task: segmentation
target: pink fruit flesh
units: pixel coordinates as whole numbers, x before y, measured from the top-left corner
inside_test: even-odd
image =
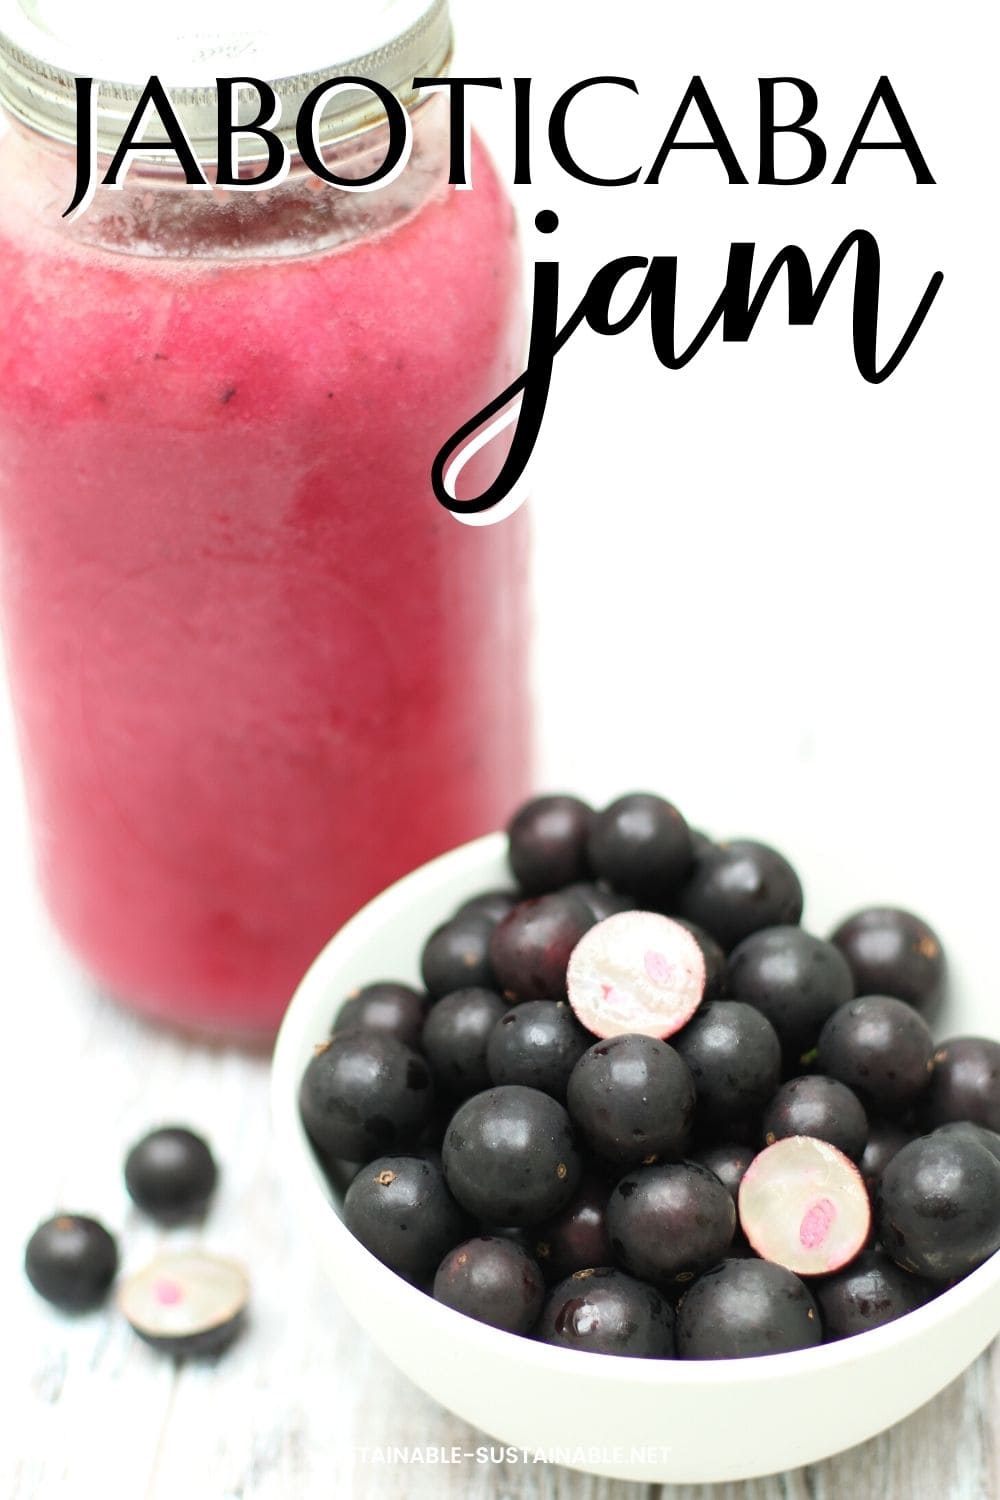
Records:
[[[807,1249],[814,1249],[821,1245],[828,1235],[836,1215],[836,1207],[827,1197],[813,1204],[807,1211],[802,1221],[799,1232],[800,1243]]]
[[[570,1003],[582,1025],[593,1034],[604,1039],[623,1034],[642,1034],[662,1039],[674,1034],[691,1018],[703,998],[706,979],[704,959],[699,945],[685,927],[658,913],[628,911],[612,915],[589,930],[577,944],[569,960],[567,982]]]
[[[145,1337],[168,1340],[189,1338],[231,1324],[242,1312],[249,1297],[249,1283],[239,1264],[196,1250],[161,1253],[153,1262],[124,1279],[119,1288],[119,1306],[132,1326]]]
[[[740,1223],[750,1245],[762,1257],[803,1276],[831,1273],[848,1264],[864,1248],[871,1227],[870,1199],[855,1163],[830,1144],[810,1137],[798,1136],[777,1140],[754,1158],[740,1185],[738,1202]]]

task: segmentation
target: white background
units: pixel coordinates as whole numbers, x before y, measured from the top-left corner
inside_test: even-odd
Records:
[[[583,331],[561,354],[533,474],[538,571],[539,705],[546,778],[611,795],[628,783],[656,785],[716,831],[772,833],[809,859],[820,849],[852,867],[857,898],[920,903],[988,964],[993,903],[988,852],[996,841],[998,736],[993,690],[997,613],[993,550],[996,282],[986,6],[738,4],[514,4],[459,7],[463,72],[534,75],[540,104],[567,83],[601,72],[636,77],[642,104],[619,90],[594,91],[596,106],[572,116],[579,157],[612,174],[650,163],[692,73],[702,74],[752,185],[731,187],[712,152],[673,153],[659,186],[600,189],[571,184],[549,161],[543,128],[538,134],[539,186],[519,191],[529,260],[561,253],[567,287],[579,290],[615,254],[678,255],[681,333],[695,331],[721,286],[731,240],[756,240],[761,267],[788,242],[805,248],[818,275],[844,234],[861,226],[877,235],[883,258],[882,348],[895,343],[935,269],[945,282],[909,354],[888,382],[872,387],[856,373],[850,344],[851,275],[842,277],[813,328],[790,328],[775,293],[749,343],[723,345],[717,334],[683,372],[662,370],[651,351],[647,321],[613,341]],[[817,121],[832,159],[821,182],[797,188],[757,187],[757,76],[804,76],[820,94]],[[938,185],[917,187],[902,152],[863,152],[845,187],[829,183],[880,72],[890,76]],[[508,176],[511,134],[502,98],[483,92],[475,116]],[[530,216],[542,205],[559,209],[563,227],[548,239],[533,231]]]
[[[886,385],[865,385],[852,364],[849,274],[841,277],[813,329],[788,329],[776,294],[748,344],[723,346],[717,334],[687,370],[672,374],[656,365],[645,321],[616,341],[581,332],[561,356],[532,474],[537,610],[536,677],[543,781],[605,797],[634,785],[662,790],[711,831],[773,838],[801,862],[818,927],[836,914],[824,890],[915,905],[936,921],[952,952],[958,981],[990,994],[996,985],[995,852],[1000,831],[997,796],[994,378],[996,307],[991,31],[985,4],[839,3],[592,3],[456,0],[457,72],[534,76],[539,107],[536,187],[518,190],[527,258],[560,256],[569,306],[598,267],[617,254],[677,254],[680,264],[680,334],[692,334],[719,291],[731,240],[757,240],[761,266],[787,242],[802,245],[818,271],[851,228],[872,229],[883,251],[883,340],[894,344],[934,270],[944,270],[944,286],[908,357]],[[52,1208],[52,1192],[67,1192],[113,1217],[121,1211],[113,1153],[94,1134],[119,1142],[178,1097],[207,1111],[218,1098],[222,1150],[260,1135],[238,1112],[263,1096],[263,1061],[235,1056],[201,1059],[137,1023],[107,1047],[104,1080],[73,1066],[93,1038],[118,1033],[90,1011],[48,935],[31,886],[25,822],[6,705],[0,716],[0,902],[5,994],[4,1111],[23,1148],[15,1154],[21,1204],[2,1274],[10,1290],[25,1224]],[[692,73],[702,73],[751,184],[755,175],[757,75],[798,74],[816,86],[831,163],[819,184],[796,188],[730,187],[711,152],[674,153],[659,185],[606,191],[570,184],[548,160],[543,107],[575,79],[607,71],[636,77],[642,99],[611,91],[577,107],[571,132],[580,157],[609,172],[650,163]],[[881,71],[890,75],[939,185],[917,188],[902,153],[863,153],[845,188],[828,182]],[[481,94],[473,115],[507,177],[511,170],[510,94]],[[99,1413],[85,1393],[72,1409],[77,1427],[37,1428],[54,1464],[76,1460]],[[135,1475],[158,1431],[169,1476],[157,1494],[177,1494],[185,1465],[161,1429],[134,1428]],[[563,227],[545,240],[531,226],[539,207],[558,209]],[[68,1336],[55,1321],[45,1336],[57,1354]],[[252,1171],[241,1157],[236,1186]],[[280,1494],[263,1483],[246,1494]]]

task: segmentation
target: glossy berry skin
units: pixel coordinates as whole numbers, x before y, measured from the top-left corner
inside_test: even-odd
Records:
[[[423,982],[429,994],[436,999],[460,989],[471,987],[497,988],[489,955],[491,937],[497,924],[492,917],[478,910],[455,916],[432,932],[425,944],[421,956],[421,971]]]
[[[882,1326],[920,1307],[934,1296],[939,1289],[904,1270],[880,1250],[872,1248],[862,1252],[849,1266],[829,1277],[817,1278],[813,1284],[813,1292],[820,1310],[827,1340],[839,1340]]]
[[[125,1160],[124,1175],[127,1189],[136,1206],[165,1225],[198,1219],[204,1212],[216,1186],[218,1172],[211,1150],[203,1138],[185,1127],[163,1127],[150,1133],[132,1147]]]
[[[550,1291],[535,1336],[546,1343],[598,1354],[651,1358],[671,1358],[675,1353],[673,1308],[660,1291],[611,1267],[585,1268],[562,1281]]]
[[[435,1100],[432,1079],[426,1059],[391,1036],[351,1030],[337,1035],[318,1049],[305,1070],[300,1087],[300,1111],[306,1132],[323,1155],[362,1163],[396,1148],[411,1146],[429,1120]]]
[[[958,1136],[978,1142],[1000,1161],[1000,1134],[987,1128],[968,1121],[958,1121],[947,1123],[936,1128],[932,1133],[936,1137]]]
[[[480,1226],[482,1236],[495,1239],[503,1239],[519,1247],[531,1258],[535,1258],[533,1235],[533,1230],[522,1226],[494,1226],[485,1224]]]
[[[635,792],[619,798],[594,817],[588,844],[590,863],[596,875],[605,880],[617,891],[626,892],[643,903],[662,909],[690,867],[693,857],[691,834],[683,817],[671,803],[654,794]]]
[[[82,1312],[95,1308],[104,1301],[118,1269],[118,1253],[115,1240],[100,1222],[88,1216],[62,1213],[40,1224],[27,1242],[24,1259],[25,1272],[36,1293],[63,1311]]]
[[[817,1066],[819,1071],[843,1082],[856,1093],[867,1111],[894,1119],[921,1101],[929,1086],[934,1046],[928,1024],[909,1004],[896,998],[874,995],[853,1000],[838,1008],[824,1026],[817,1044]]]
[[[449,1192],[440,1166],[431,1159],[395,1155],[379,1157],[365,1166],[353,1179],[344,1197],[343,1219],[347,1228],[381,1262],[408,1280],[420,1281],[433,1274],[447,1252],[470,1234],[471,1222]]]
[[[566,887],[564,894],[576,897],[585,903],[596,923],[602,921],[607,917],[623,911],[636,909],[632,898],[618,893],[596,882],[578,882]]]
[[[345,999],[336,1015],[330,1034],[355,1028],[389,1034],[411,1048],[418,1045],[422,1028],[430,1006],[429,996],[405,984],[388,981],[381,981],[364,986]]]
[[[755,1146],[735,1143],[717,1143],[691,1153],[691,1159],[713,1172],[736,1203],[740,1182],[757,1153]]]
[[[727,961],[725,953],[717,941],[706,931],[695,923],[676,916],[673,919],[690,932],[700,947],[705,963],[705,985],[703,1002],[723,998],[727,995]]]
[[[666,1042],[641,1034],[625,1034],[595,1043],[580,1057],[568,1081],[567,1103],[572,1120],[594,1152],[604,1160],[626,1166],[658,1158],[677,1159],[688,1145],[695,1104],[695,1088],[689,1069],[674,1048]]]
[[[897,1122],[875,1118],[869,1120],[869,1132],[864,1151],[859,1161],[859,1168],[871,1195],[874,1191],[886,1166],[896,1153],[914,1137],[914,1133]]]
[[[592,1037],[581,1026],[567,1003],[539,1000],[505,1008],[491,1029],[486,1052],[488,1077],[484,1086],[491,1082],[497,1085],[518,1084],[538,1089],[561,1101],[565,1100],[568,1081],[576,1062],[592,1043]]]
[[[464,902],[454,913],[454,917],[473,916],[484,916],[495,925],[507,915],[517,905],[521,898],[520,894],[515,890],[506,888],[499,888],[479,893]]]
[[[800,1071],[804,1057],[815,1045],[823,1025],[834,1010],[854,997],[854,980],[846,959],[837,948],[796,926],[785,925],[756,932],[739,944],[729,956],[725,982],[728,996],[754,1005],[772,1022],[781,1042],[786,1069]]]
[[[536,999],[566,1000],[566,972],[570,955],[583,934],[595,924],[589,906],[577,897],[562,892],[542,896],[520,903],[494,930],[490,944],[490,958],[501,993],[511,1003]]]
[[[860,1161],[868,1139],[868,1121],[863,1107],[855,1094],[846,1085],[824,1075],[814,1074],[792,1079],[782,1085],[765,1109],[762,1122],[762,1135],[765,1146],[788,1136],[809,1136],[831,1143],[854,1161]]]
[[[584,1175],[572,1199],[557,1215],[541,1224],[533,1232],[532,1250],[548,1282],[559,1281],[577,1271],[610,1264],[613,1260],[607,1229],[607,1207],[611,1186],[593,1175]]]
[[[537,1321],[544,1302],[545,1286],[540,1267],[520,1246],[509,1239],[484,1236],[468,1240],[457,1246],[444,1257],[435,1276],[432,1292],[436,1300],[453,1309],[486,1324],[515,1334],[528,1335]]]
[[[742,1002],[725,1000],[702,1004],[690,1022],[673,1039],[675,1047],[690,1069],[696,1087],[698,1120],[716,1128],[754,1116],[776,1092],[781,1075],[781,1047],[773,1026],[757,1009]]]
[[[698,1164],[686,1162],[637,1168],[620,1181],[611,1194],[608,1207],[608,1231],[615,1259],[632,1274],[657,1285],[685,1282],[724,1258],[732,1245],[737,1219],[732,1197],[713,1172]]]
[[[875,1195],[875,1219],[878,1240],[887,1253],[905,1269],[933,1281],[947,1281],[966,1275],[1000,1248],[1000,1161],[980,1142],[957,1134],[942,1136],[935,1134],[914,1140],[902,1148],[886,1166]]]
[[[677,1311],[677,1354],[682,1359],[718,1359],[752,1357],[814,1347],[822,1342],[822,1327],[818,1309],[805,1283],[787,1269],[767,1261],[749,1258],[727,1260],[702,1274],[682,1296]]]
[[[536,1224],[558,1212],[573,1196],[582,1170],[567,1110],[547,1094],[524,1086],[510,1085],[489,1089],[464,1102],[453,1116],[443,1139],[442,1160],[449,1188],[461,1204],[480,1222],[516,1227]]]
[[[571,795],[555,794],[534,798],[520,807],[508,826],[508,856],[511,869],[523,892],[529,896],[555,891],[578,881],[586,881],[590,875],[587,844],[594,815],[590,805]]]
[[[803,910],[803,893],[797,874],[785,858],[771,847],[749,840],[738,840],[711,846],[697,858],[679,892],[676,904],[678,914],[706,929],[727,952],[755,932],[767,927],[798,924]]]
[[[981,1037],[961,1037],[944,1042],[934,1053],[932,1073],[923,1112],[927,1125],[933,1126],[960,1121],[973,1122],[995,1132],[1000,1132],[1000,1042]]]
[[[874,907],[857,912],[840,924],[831,936],[831,941],[844,955],[852,971],[857,995],[884,994],[903,1000],[922,1011],[931,1011],[942,994],[945,972],[945,958],[940,940],[929,925],[918,916],[898,908]]]
[[[420,1046],[430,1065],[436,1087],[454,1098],[469,1097],[489,1086],[490,1076],[487,1065],[487,1045],[495,1024],[509,1009],[496,991],[471,986],[443,997],[433,1005],[423,1028]]]

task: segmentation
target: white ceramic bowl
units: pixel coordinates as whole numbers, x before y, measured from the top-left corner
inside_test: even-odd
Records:
[[[682,1362],[596,1356],[544,1345],[486,1327],[439,1304],[387,1270],[345,1230],[302,1128],[297,1107],[299,1078],[346,992],[379,977],[417,981],[418,958],[425,936],[470,894],[508,882],[502,834],[465,845],[413,872],[367,905],[328,944],[304,978],[285,1017],[275,1050],[272,1103],[280,1166],[302,1225],[347,1307],[389,1358],[430,1395],[498,1441],[598,1474],[642,1481],[709,1482],[754,1477],[815,1461],[867,1439],[907,1415],[953,1380],[1000,1331],[1000,1254],[936,1300],[893,1324],[829,1346],[770,1357],[728,1361]],[[952,1002],[947,1017],[947,1033],[996,1030],[989,1016],[968,1000],[963,1007]],[[851,893],[831,913],[851,909]]]

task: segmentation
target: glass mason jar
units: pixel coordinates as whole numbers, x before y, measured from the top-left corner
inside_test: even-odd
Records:
[[[489,527],[462,526],[433,499],[429,476],[436,449],[516,374],[524,338],[520,270],[511,205],[477,142],[471,192],[448,187],[448,120],[440,94],[411,107],[413,154],[401,176],[373,193],[340,192],[294,161],[286,182],[259,192],[189,189],[170,152],[135,158],[121,191],[100,187],[88,211],[66,223],[76,170],[70,75],[10,40],[7,23],[20,0],[0,0],[0,89],[16,119],[0,143],[0,552],[4,637],[40,878],[55,924],[95,979],[113,995],[181,1023],[273,1030],[299,976],[335,928],[378,889],[430,856],[502,822],[528,782],[525,523],[522,513]],[[446,5],[421,0],[416,26],[356,63],[293,78],[294,89],[347,72],[370,78],[388,50],[401,78],[443,68],[450,45]],[[321,150],[340,175],[365,176],[386,154],[385,114],[361,127],[329,111]],[[171,93],[198,150],[198,89]],[[118,114],[140,92],[110,94]],[[95,32],[98,7],[80,7]],[[115,123],[98,108],[98,133]]]

